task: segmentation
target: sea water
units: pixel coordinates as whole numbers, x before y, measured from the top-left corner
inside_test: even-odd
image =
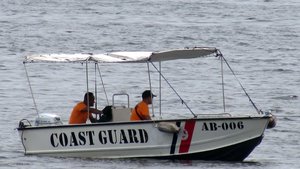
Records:
[[[103,1],[91,0],[80,1],[62,0],[1,0],[0,5],[0,103],[1,110],[0,131],[0,168],[146,168],[215,168],[300,168],[300,131],[300,97],[300,61],[299,57],[300,39],[300,3],[296,0],[281,1],[277,0],[264,0],[246,1],[230,0],[226,1],[216,0],[211,1],[185,0],[149,0]],[[34,119],[37,113],[30,92],[23,63],[24,56],[29,54],[50,53],[102,53],[116,51],[161,51],[195,46],[216,47],[220,49],[248,93],[258,108],[272,113],[277,116],[278,123],[274,129],[266,130],[263,141],[244,162],[235,163],[200,161],[179,161],[139,159],[128,160],[124,159],[107,160],[72,158],[57,158],[31,155],[26,157],[16,129],[21,118]],[[223,112],[220,61],[214,57],[187,60],[162,62],[162,72],[181,97],[196,114]],[[86,90],[85,66],[80,64],[44,64],[26,64],[37,107],[38,113],[55,113],[66,121],[74,104],[82,99],[83,94]],[[100,78],[94,79],[93,65],[89,66],[90,74],[89,87],[94,91],[94,82],[98,83],[98,108],[112,103],[112,94],[125,92],[130,94],[130,106],[134,106],[140,99],[141,92],[149,87],[146,64],[99,64],[108,98],[106,99]],[[255,111],[227,67],[224,71],[226,112],[239,115],[256,115]],[[162,114],[163,118],[193,117],[170,87],[162,81]],[[153,92],[159,94],[158,73],[151,76]],[[154,102],[155,117],[159,116],[159,97]],[[116,98],[120,104],[128,103],[122,98]],[[169,111],[173,107],[177,111]],[[150,67],[151,72],[156,71]]]

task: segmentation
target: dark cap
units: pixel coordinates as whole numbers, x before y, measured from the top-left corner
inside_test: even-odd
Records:
[[[142,98],[144,99],[150,97],[151,97],[151,93],[152,95],[152,97],[156,97],[156,95],[155,95],[149,90],[145,90],[142,94]]]

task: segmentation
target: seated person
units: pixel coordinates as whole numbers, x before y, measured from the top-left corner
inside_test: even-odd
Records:
[[[74,107],[69,119],[69,124],[79,124],[86,123],[86,122],[89,117],[90,121],[95,121],[95,119],[92,115],[92,113],[95,114],[102,114],[102,111],[99,110],[91,107],[95,106],[94,105],[95,100],[94,97],[93,93],[89,92],[87,92],[84,96],[84,101],[82,102],[80,102]],[[89,104],[89,107],[86,106]]]
[[[142,101],[137,104],[133,110],[132,110],[130,119],[131,121],[146,120],[151,120],[151,118],[149,114],[149,110],[148,105],[153,103],[152,102],[153,97],[157,97],[149,90],[145,90],[142,95]]]

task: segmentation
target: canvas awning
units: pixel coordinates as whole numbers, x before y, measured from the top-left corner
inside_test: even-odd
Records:
[[[103,63],[120,63],[125,62],[123,63],[134,62],[143,62],[150,61],[154,62],[161,61],[165,61],[179,59],[187,59],[200,57],[204,57],[217,52],[217,48],[200,48],[192,48],[173,50],[158,52],[114,52],[102,54],[38,54],[25,56],[25,63],[42,62],[80,62],[89,61]]]

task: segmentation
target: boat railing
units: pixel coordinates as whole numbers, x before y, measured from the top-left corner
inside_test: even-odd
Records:
[[[115,107],[116,107],[115,104],[115,97],[118,96],[126,96],[127,98],[127,108],[131,107],[129,105],[129,95],[126,93],[115,93],[117,94],[113,94],[112,97],[112,106]]]
[[[217,113],[211,114],[208,113],[204,114],[196,114],[198,118],[199,116],[200,118],[203,117],[229,117],[233,116],[229,113]]]
[[[128,121],[130,120],[130,114],[132,109],[130,108],[129,101],[129,95],[126,93],[116,93],[118,94],[113,94],[112,99],[112,120],[113,122]],[[125,106],[117,106],[115,101],[115,97],[117,96],[126,96],[127,100],[127,107]]]

